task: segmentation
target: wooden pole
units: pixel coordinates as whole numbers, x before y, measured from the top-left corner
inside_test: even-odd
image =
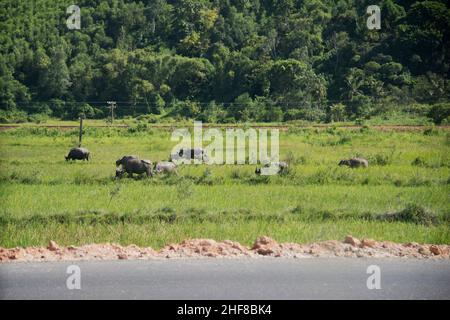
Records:
[[[83,116],[79,116],[81,117],[78,119],[80,119],[79,132],[79,147],[81,147],[82,142],[83,126]]]
[[[111,124],[113,124],[114,120],[114,114],[115,102],[113,102],[111,106]]]
[[[116,102],[114,101],[110,101],[106,102],[109,104],[110,111],[111,125],[113,124],[114,118],[114,110],[116,107]]]

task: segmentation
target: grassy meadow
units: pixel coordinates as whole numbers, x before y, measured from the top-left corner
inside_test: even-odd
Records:
[[[170,131],[163,128],[132,127],[128,128],[95,128],[86,126],[82,145],[90,150],[92,157],[90,162],[65,162],[64,157],[70,148],[77,144],[78,131],[25,127],[0,131],[0,247],[44,245],[51,239],[63,245],[76,245],[95,242],[111,242],[158,247],[189,238],[212,238],[218,240],[229,239],[249,245],[257,236],[268,235],[282,242],[308,242],[331,239],[342,239],[346,234],[402,242],[450,243],[450,207],[449,203],[450,163],[450,130],[435,128],[411,131],[382,131],[367,127],[349,129],[343,128],[291,128],[280,133],[281,159],[290,162],[290,171],[282,176],[259,177],[254,174],[255,165],[224,165],[218,166],[196,165],[178,167],[178,175],[162,175],[151,178],[115,179],[115,160],[126,154],[134,154],[153,161],[167,160],[174,143],[170,141]],[[370,164],[368,169],[353,169],[337,166],[338,160],[353,156],[364,156]]]

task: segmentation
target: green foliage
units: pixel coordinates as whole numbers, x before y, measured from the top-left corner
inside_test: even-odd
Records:
[[[450,56],[446,48],[450,27],[450,8],[444,1],[381,1],[382,29],[375,32],[367,30],[365,18],[368,1],[339,1],[317,0],[277,2],[258,0],[248,1],[136,0],[98,1],[81,1],[81,30],[69,30],[65,24],[65,10],[71,3],[67,1],[35,0],[2,0],[0,7],[0,44],[0,110],[11,112],[17,109],[43,118],[50,116],[66,119],[76,119],[82,112],[93,119],[107,116],[106,101],[113,100],[120,101],[115,114],[120,117],[150,114],[180,118],[193,118],[211,122],[281,121],[302,120],[321,122],[342,121],[387,116],[406,110],[410,104],[439,105],[428,112],[412,109],[414,116],[431,117],[435,123],[449,123],[445,105],[450,97],[448,80]],[[0,122],[21,121],[23,117],[2,117]]]
[[[27,115],[26,112],[17,110],[0,110],[0,123],[22,123],[28,121]]]
[[[393,213],[389,213],[378,216],[377,218],[381,220],[392,221],[409,222],[417,224],[431,225],[437,223],[438,218],[437,218],[436,214],[416,204],[409,204],[404,210],[397,212]]]
[[[413,160],[411,164],[414,166],[426,166],[427,164],[425,160],[421,157],[419,157],[421,156],[417,157]]]
[[[450,103],[439,103],[441,104],[437,104],[433,105],[429,111],[428,116],[433,119],[434,123],[436,124],[440,124],[445,121],[448,125],[448,120],[450,116]]]
[[[393,153],[388,153],[390,154],[384,153],[378,153],[374,155],[369,157],[368,161],[372,164],[383,166],[385,166],[392,163],[393,157]]]
[[[345,121],[346,117],[346,106],[340,103],[339,104],[335,104],[331,106],[328,113],[329,115],[329,121],[334,122],[339,122]]]

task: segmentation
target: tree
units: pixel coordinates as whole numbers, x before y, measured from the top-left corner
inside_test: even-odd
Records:
[[[11,71],[8,67],[3,59],[2,55],[0,55],[0,109],[4,109],[11,110],[16,108],[17,104],[26,103],[30,102],[30,96],[27,88],[13,77],[13,75]]]
[[[214,71],[214,68],[208,60],[196,58],[178,58],[176,64],[174,73],[169,80],[169,85],[177,97],[181,99],[185,99],[200,98],[206,96],[208,92],[210,79]]]
[[[425,1],[414,3],[400,22],[397,27],[397,39],[398,43],[395,48],[401,62],[407,62],[415,56],[414,61],[417,61],[411,67],[411,71],[415,74],[425,73],[427,71],[443,74],[449,71],[448,61],[450,60],[449,51],[445,49],[448,43],[450,36],[450,9],[443,3],[436,1]]]
[[[71,80],[71,92],[75,99],[79,101],[85,101],[89,99],[93,94],[95,87],[93,82],[95,74],[93,63],[90,57],[86,54],[79,54],[71,61],[71,65],[69,69],[69,76]]]
[[[254,103],[252,98],[250,97],[248,93],[244,93],[236,98],[232,104],[229,110],[230,116],[234,117],[237,121],[248,121],[256,119],[257,115],[257,111],[255,107],[255,103]]]
[[[39,85],[42,91],[42,95],[46,98],[62,98],[67,92],[72,83],[71,83],[69,70],[66,63],[67,57],[63,45],[59,45],[50,49],[50,63],[42,72],[42,81]]]
[[[315,74],[311,67],[304,63],[294,59],[289,59],[285,60],[280,60],[274,63],[268,73],[268,78],[270,82],[270,91],[273,96],[287,108],[290,106],[296,106],[305,108],[318,107],[324,107],[324,103],[326,92],[325,80],[320,76]]]

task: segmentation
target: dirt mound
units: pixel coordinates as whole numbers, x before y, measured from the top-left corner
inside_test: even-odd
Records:
[[[207,239],[193,239],[184,241],[180,244],[174,244],[167,246],[160,250],[159,255],[162,257],[169,258],[198,257],[215,257],[224,256],[222,257],[251,256],[255,254],[252,251],[238,243],[228,240],[217,242],[215,240]]]
[[[186,240],[179,244],[173,244],[166,246],[157,252],[151,248],[142,248],[135,245],[123,246],[116,244],[93,244],[76,247],[75,246],[61,247],[51,240],[47,248],[40,247],[16,248],[6,249],[0,247],[0,262],[29,261],[59,261],[149,259],[184,258],[212,258],[273,257],[296,258],[321,257],[372,257],[376,258],[389,257],[401,257],[425,259],[429,258],[438,259],[450,259],[450,245],[420,244],[414,242],[403,244],[395,243],[388,241],[376,241],[372,239],[364,239],[360,240],[348,234],[342,242],[334,240],[324,241],[308,244],[286,243],[279,243],[267,236],[258,237],[251,248],[244,246],[237,242],[226,240],[220,242],[209,239],[194,239]]]
[[[145,259],[156,258],[158,254],[152,248],[143,248],[133,245],[126,246],[126,247],[115,244],[91,244],[78,247],[72,246],[60,248],[54,241],[50,241],[48,248],[37,247],[17,248],[8,249],[0,248],[0,261],[63,261],[90,260],[104,260],[127,259]]]

